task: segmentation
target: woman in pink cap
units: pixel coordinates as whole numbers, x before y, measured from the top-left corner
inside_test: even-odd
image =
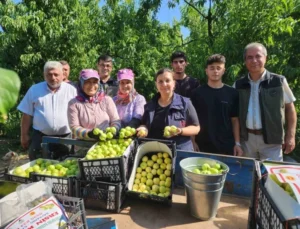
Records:
[[[119,83],[119,87],[117,95],[113,99],[117,107],[118,113],[121,119],[122,127],[131,126],[129,127],[137,128],[140,124],[141,119],[144,113],[144,106],[146,103],[145,97],[137,93],[134,87],[134,72],[130,69],[120,69],[117,74],[117,78]]]
[[[116,126],[117,133],[121,126],[121,122],[115,105],[111,97],[105,95],[100,85],[100,81],[99,77],[98,72],[92,69],[85,69],[80,72],[78,87],[78,96],[69,102],[68,113],[68,119],[70,127],[75,138],[87,139],[94,138],[93,131],[94,128],[98,128],[104,130],[108,127]]]

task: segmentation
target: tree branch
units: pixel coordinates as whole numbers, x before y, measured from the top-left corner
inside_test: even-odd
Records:
[[[207,19],[207,16],[203,14],[200,10],[196,8],[196,6],[192,4],[193,3],[186,1],[188,0],[184,0],[185,3],[187,4],[199,13],[203,18]]]

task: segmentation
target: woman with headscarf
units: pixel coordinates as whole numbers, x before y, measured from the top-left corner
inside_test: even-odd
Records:
[[[119,87],[117,95],[113,99],[116,105],[121,121],[123,127],[129,126],[135,128],[137,128],[140,124],[140,122],[144,112],[144,106],[146,102],[145,98],[136,91],[134,87],[134,72],[130,69],[122,69],[118,71],[117,78],[119,83]]]
[[[70,127],[75,138],[86,139],[94,138],[93,131],[94,128],[98,128],[104,130],[108,127],[115,127],[117,131],[120,129],[121,123],[116,107],[111,97],[105,95],[100,84],[100,80],[98,72],[92,69],[85,69],[80,72],[78,87],[78,95],[73,99],[69,102],[68,113],[68,119]]]

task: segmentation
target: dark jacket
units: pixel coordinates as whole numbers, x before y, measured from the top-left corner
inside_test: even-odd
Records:
[[[192,102],[187,98],[179,95],[175,93],[174,92],[173,100],[168,111],[165,126],[169,126],[174,125],[180,128],[185,127],[188,113],[187,115],[187,104]],[[158,94],[150,101],[145,105],[145,111],[144,115],[146,118],[146,125],[149,130],[150,130],[153,119],[155,114],[155,110],[158,102],[159,94]],[[192,144],[191,137],[187,136],[175,136],[168,140],[172,140],[176,141],[176,148],[182,150],[194,150]]]
[[[264,80],[260,83],[259,88],[259,102],[261,111],[262,129],[264,141],[267,144],[282,144],[284,141],[284,133],[285,113],[285,109],[283,85],[284,76],[279,75],[267,71]],[[235,86],[239,93],[239,109],[240,131],[241,139],[247,142],[248,138],[248,134],[246,125],[247,115],[251,90],[251,86],[249,81],[248,76],[246,76],[236,81]]]
[[[102,82],[102,81],[101,79],[100,83],[102,86],[104,90],[105,94],[111,97],[113,97],[117,95],[118,89],[119,84],[117,80],[110,78],[106,83]]]

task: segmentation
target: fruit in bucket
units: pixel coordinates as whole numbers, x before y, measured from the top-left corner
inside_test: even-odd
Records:
[[[140,163],[137,168],[132,189],[132,191],[144,193],[148,193],[151,195],[156,195],[162,197],[167,197],[171,195],[170,187],[172,186],[172,177],[171,179],[172,171],[172,160],[169,154],[165,152],[161,152],[157,153],[149,153],[141,158]],[[160,163],[154,163],[158,161]]]
[[[203,165],[195,167],[192,170],[191,168],[191,172],[195,173],[196,174],[209,175],[213,175],[222,174],[222,173],[224,170],[221,165],[222,164],[216,163],[212,166],[211,167],[208,163],[204,163]]]

